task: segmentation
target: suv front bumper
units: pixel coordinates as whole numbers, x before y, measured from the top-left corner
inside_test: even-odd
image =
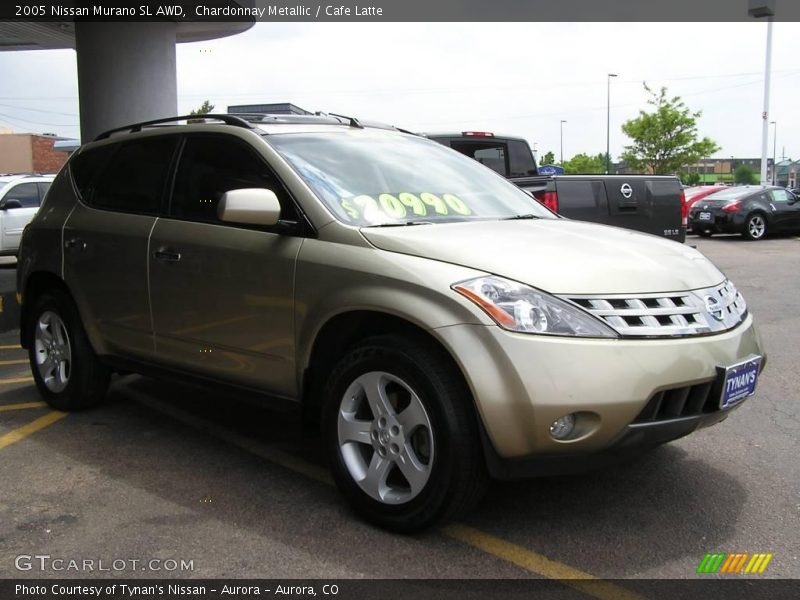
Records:
[[[654,445],[677,438],[724,419],[732,410],[710,410],[716,392],[709,384],[717,379],[717,367],[731,365],[752,354],[764,355],[752,317],[748,314],[739,326],[722,334],[663,339],[628,339],[606,340],[556,337],[510,333],[496,326],[460,325],[436,329],[435,333],[455,357],[470,386],[491,451],[499,461],[540,460],[549,459],[564,463],[568,457],[607,453],[618,454],[621,450]],[[698,414],[660,418],[646,423],[639,417],[655,395],[667,389],[667,394],[683,388],[699,389],[704,387],[709,400]],[[558,418],[570,413],[584,413],[592,415],[579,438],[565,441],[555,440],[549,433],[550,425]]]

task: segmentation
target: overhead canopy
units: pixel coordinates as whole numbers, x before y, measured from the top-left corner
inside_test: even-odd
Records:
[[[0,21],[0,51],[59,49],[75,48],[77,60],[81,140],[89,141],[103,131],[131,123],[177,115],[176,43],[202,41],[238,34],[253,26],[254,20],[203,21],[189,22],[181,20],[153,18],[145,21],[127,21],[67,20],[56,22]],[[236,0],[240,7],[252,7],[255,0]]]
[[[71,21],[57,22],[37,22],[5,21],[0,23],[0,51],[58,49],[75,48],[75,23]],[[204,41],[233,35],[247,30],[254,24],[250,22],[182,22],[176,23],[176,39],[177,43]]]

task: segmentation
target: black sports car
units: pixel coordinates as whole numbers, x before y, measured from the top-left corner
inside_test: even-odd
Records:
[[[769,233],[800,231],[800,202],[797,196],[784,188],[772,186],[743,186],[731,188],[711,194],[693,205],[689,216],[689,227],[701,237],[709,237],[715,233],[741,233],[746,239],[759,240]]]

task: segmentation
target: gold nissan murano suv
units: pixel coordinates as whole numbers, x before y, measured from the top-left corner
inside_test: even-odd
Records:
[[[21,242],[17,282],[22,304],[21,343],[28,350],[36,386],[50,405],[61,410],[85,409],[101,403],[113,372],[192,378],[299,404],[306,422],[319,426],[339,490],[362,517],[394,531],[412,532],[461,515],[477,503],[490,480],[561,472],[605,462],[669,441],[723,420],[753,392],[766,360],[750,312],[733,283],[699,252],[682,244],[627,230],[563,219],[487,167],[433,141],[391,127],[334,116],[216,115],[200,120],[181,117],[137,124],[105,133],[76,152],[60,172]]]

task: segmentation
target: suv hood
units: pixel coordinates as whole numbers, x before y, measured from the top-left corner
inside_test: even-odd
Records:
[[[455,264],[509,278],[555,294],[621,294],[675,292],[708,287],[721,283],[725,277],[711,262],[696,250],[673,241],[624,229],[563,219],[543,219],[512,221],[480,221],[384,228],[361,228],[362,235],[372,244],[381,249]]]

